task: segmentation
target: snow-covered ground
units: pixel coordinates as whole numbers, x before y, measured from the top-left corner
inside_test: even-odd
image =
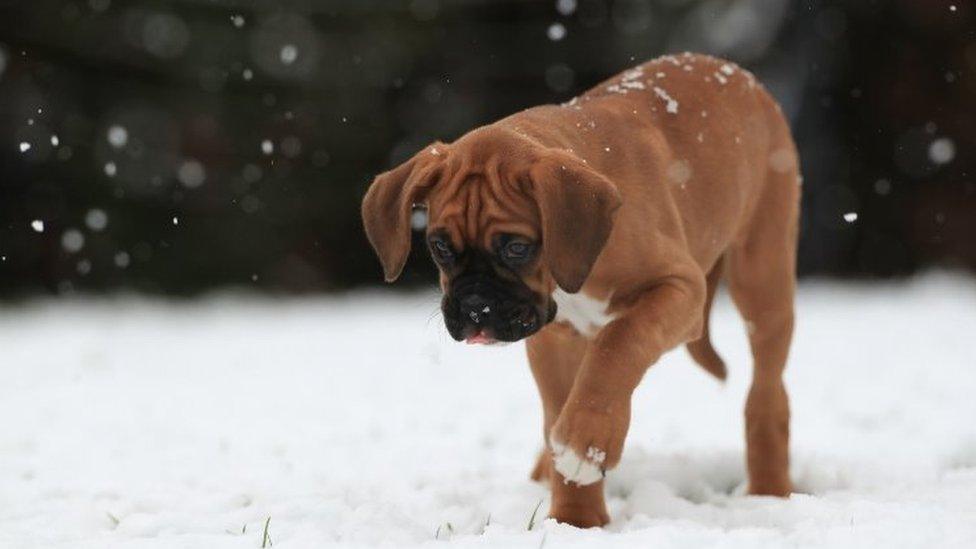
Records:
[[[262,546],[265,521],[275,549],[345,546],[616,547],[976,547],[976,282],[948,275],[930,275],[914,281],[879,285],[809,282],[801,286],[798,329],[788,377],[793,409],[793,473],[799,492],[788,500],[743,496],[744,472],[741,408],[750,373],[743,326],[724,294],[713,318],[714,341],[730,365],[730,381],[723,387],[695,367],[682,349],[669,355],[650,371],[635,398],[633,423],[621,467],[607,477],[613,523],[605,529],[584,531],[544,520],[548,491],[526,479],[541,443],[539,402],[520,345],[481,349],[456,344],[445,334],[433,294],[360,293],[339,297],[281,301],[223,296],[183,305],[133,298],[37,303],[0,308],[0,548],[256,548]],[[526,529],[541,500],[533,529]]]

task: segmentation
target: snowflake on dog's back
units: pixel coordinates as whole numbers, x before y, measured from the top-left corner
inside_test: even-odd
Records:
[[[629,90],[646,90],[644,82],[640,81],[644,75],[643,68],[639,66],[638,67],[624,71],[617,82],[606,86],[605,90],[609,92],[623,95],[627,94]]]
[[[662,87],[654,86],[653,90],[657,97],[666,102],[666,112],[673,114],[677,114],[679,105],[677,100],[673,99]]]

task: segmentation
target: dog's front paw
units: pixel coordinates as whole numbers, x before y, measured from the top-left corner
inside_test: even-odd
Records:
[[[629,419],[629,406],[619,405],[597,409],[566,406],[550,433],[549,441],[553,456],[553,465],[556,471],[564,477],[564,482],[572,482],[582,486],[592,484],[604,478],[605,472],[619,463]]]
[[[596,508],[575,505],[564,505],[554,506],[550,511],[549,516],[558,522],[566,524],[570,524],[579,528],[584,528],[602,527],[609,523],[610,518],[602,503]]]

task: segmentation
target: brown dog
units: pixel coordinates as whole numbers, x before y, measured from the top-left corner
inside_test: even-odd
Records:
[[[746,70],[712,57],[687,54],[659,58],[627,71],[564,105],[532,108],[472,131],[451,144],[434,143],[400,166],[377,177],[365,197],[362,210],[366,232],[381,261],[388,281],[398,277],[409,253],[411,207],[428,206],[428,243],[441,273],[444,319],[453,338],[478,343],[526,339],[529,361],[543,401],[545,445],[532,477],[551,481],[551,517],[582,527],[602,525],[609,521],[603,497],[603,473],[618,464],[629,424],[631,395],[649,366],[667,351],[685,342],[693,358],[716,377],[725,378],[725,366],[708,341],[708,312],[718,281],[727,273],[731,294],[746,322],[754,359],[754,374],[745,409],[749,492],[786,496],[791,490],[788,468],[789,409],[782,379],[792,332],[799,189],[797,156],[790,132],[777,104]]]

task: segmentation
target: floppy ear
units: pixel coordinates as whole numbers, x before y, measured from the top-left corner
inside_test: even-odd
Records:
[[[410,218],[414,204],[423,200],[423,196],[438,177],[445,148],[443,144],[436,143],[421,151],[405,163],[376,177],[364,197],[362,204],[362,216],[366,234],[383,267],[385,280],[390,283],[400,275],[409,254],[411,241]]]
[[[615,213],[623,201],[616,187],[605,177],[590,168],[577,157],[567,152],[550,150],[543,153],[530,170],[530,177],[541,217],[544,253],[550,270],[557,284],[568,293],[576,293],[582,286],[611,233]]]

